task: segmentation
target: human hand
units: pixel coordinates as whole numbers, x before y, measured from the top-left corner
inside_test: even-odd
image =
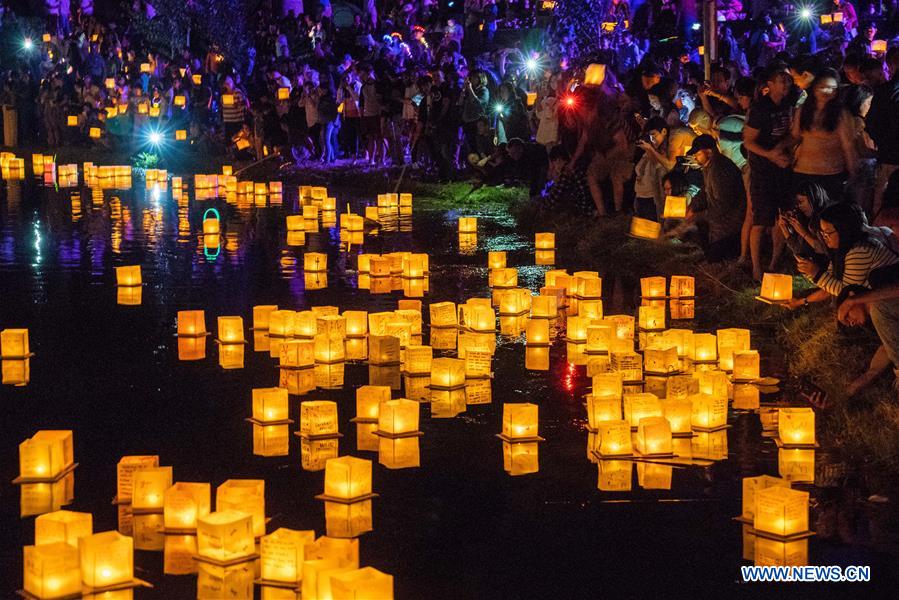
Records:
[[[641,139],[636,142],[637,147],[645,152],[647,152],[651,149],[653,149],[653,145],[648,142],[645,140]]]
[[[810,278],[814,278],[818,275],[819,269],[818,265],[812,261],[804,258],[797,257],[797,268],[799,272],[806,276]]]
[[[805,298],[793,298],[784,305],[790,310],[794,310],[806,304]]]

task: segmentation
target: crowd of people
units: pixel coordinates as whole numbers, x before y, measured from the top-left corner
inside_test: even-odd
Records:
[[[168,137],[180,129],[193,148],[249,161],[275,156],[286,162],[320,161],[413,166],[438,178],[473,177],[483,186],[523,181],[543,211],[601,218],[622,212],[661,222],[664,238],[696,241],[711,261],[734,260],[760,281],[764,273],[796,269],[818,287],[816,292],[790,302],[790,309],[835,298],[844,324],[873,323],[883,343],[867,372],[852,383],[851,392],[863,388],[887,368],[899,369],[899,248],[894,231],[899,222],[899,46],[887,35],[899,31],[897,3],[826,0],[800,7],[778,2],[719,0],[716,44],[706,57],[701,24],[673,0],[648,0],[632,8],[627,0],[577,1],[560,13],[560,1],[498,0],[361,2],[336,15],[330,0],[305,5],[287,0],[278,8],[264,2],[248,22],[252,32],[238,57],[212,40],[192,40],[174,55],[150,43],[137,23],[162,18],[148,1],[137,0],[114,19],[95,17],[92,3],[83,0],[75,10],[47,15],[45,32],[32,30],[9,9],[2,10],[3,37],[21,35],[21,47],[3,73],[4,144],[54,147],[78,144],[134,149],[150,131]],[[665,211],[669,197],[687,198],[686,214],[673,217]],[[583,24],[596,23],[593,34],[584,34]]]

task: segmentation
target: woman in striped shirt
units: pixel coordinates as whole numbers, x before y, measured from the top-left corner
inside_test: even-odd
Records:
[[[858,285],[870,288],[869,277],[872,271],[899,263],[899,256],[885,242],[891,232],[868,227],[861,209],[853,204],[839,203],[826,208],[819,215],[820,233],[830,258],[828,269],[822,269],[814,261],[797,256],[798,270],[820,288],[805,298],[793,300],[789,307],[793,308],[813,302],[820,302],[839,295],[846,286]]]

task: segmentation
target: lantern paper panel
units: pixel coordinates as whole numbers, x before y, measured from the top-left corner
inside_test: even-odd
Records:
[[[172,467],[168,466],[160,467],[146,468],[135,471],[133,475],[132,507],[135,511],[142,510],[150,510],[163,512],[165,492],[172,484],[173,478]]]
[[[623,409],[624,419],[628,421],[632,428],[636,429],[641,419],[649,417],[659,417],[663,416],[661,403],[658,397],[650,393],[624,393],[623,398]]]
[[[122,457],[117,466],[117,494],[116,498],[119,503],[130,503],[132,498],[134,472],[146,468],[154,468],[159,466],[159,457],[156,455],[135,455]]]
[[[280,528],[260,539],[260,569],[261,579],[265,581],[288,583],[299,583],[302,577],[302,568],[305,557],[305,545],[315,543],[315,531],[307,530],[294,530],[286,528]]]
[[[39,545],[27,545],[23,549],[24,583],[23,587],[24,591],[36,598],[47,599],[74,596],[80,597],[82,590],[82,577],[78,549],[64,542],[55,542]]]
[[[225,343],[219,345],[219,363],[220,367],[226,370],[233,369],[241,369],[244,367],[245,351],[245,346],[241,343]]]
[[[540,250],[551,250],[555,249],[555,233],[543,232],[535,233],[535,249]]]
[[[600,396],[588,395],[586,398],[587,407],[588,425],[591,430],[597,430],[600,422],[607,421],[613,421],[621,420],[621,402],[620,397],[613,396]]]
[[[742,518],[752,522],[754,518],[756,510],[756,493],[761,490],[776,486],[786,487],[790,488],[790,482],[781,478],[764,475],[754,477],[744,477],[742,481]]]
[[[691,420],[693,428],[710,430],[724,427],[727,423],[727,413],[728,403],[727,396],[723,397],[700,393],[689,396],[692,406],[692,415]]]
[[[216,511],[239,511],[252,516],[253,537],[260,537],[265,534],[265,481],[260,479],[230,479],[221,484],[216,491]]]
[[[492,270],[497,269],[505,269],[507,262],[507,253],[504,251],[488,251],[488,269]]]
[[[391,389],[387,386],[381,386],[365,385],[356,389],[356,421],[377,421],[379,413],[380,404],[390,400],[391,396]]]
[[[380,432],[394,436],[417,433],[419,427],[420,405],[417,401],[402,399],[388,400],[380,403],[378,422]]]
[[[623,381],[630,382],[642,381],[643,377],[643,366],[642,355],[634,352],[616,352],[614,351],[610,353],[611,357],[611,370],[622,375]]]
[[[758,351],[752,350],[735,351],[732,356],[733,362],[733,381],[753,381],[759,379],[760,375],[760,357]]]
[[[683,196],[669,196],[671,195],[665,197],[665,202],[663,214],[663,218],[682,219],[686,217],[687,203],[687,197]]]
[[[656,276],[654,277],[645,277],[640,279],[641,289],[641,294],[643,298],[664,298],[666,294],[666,277]]]
[[[90,588],[104,588],[133,581],[133,558],[134,544],[132,538],[123,535],[116,531],[108,531],[81,538],[79,542],[79,551],[83,584]]]
[[[550,364],[549,346],[536,346],[530,345],[525,348],[525,369],[529,370],[548,371]]]
[[[451,389],[463,387],[465,382],[465,361],[460,359],[448,358],[437,358],[432,361],[431,375],[432,387],[440,389]]]
[[[384,335],[371,335],[369,338],[369,361],[370,365],[396,365],[400,363],[401,354],[400,339],[394,336]]]
[[[640,454],[647,455],[663,455],[672,453],[672,432],[668,420],[660,416],[658,417],[645,417],[640,420],[638,425],[636,437],[636,449]]]
[[[394,596],[393,576],[386,574],[371,567],[364,568],[337,573],[331,577],[331,590],[332,600],[393,600]]]
[[[300,410],[300,433],[306,436],[312,437],[319,436],[334,436],[338,434],[338,415],[336,402],[330,401],[306,401],[301,403]]]
[[[255,550],[253,519],[251,515],[241,511],[228,509],[214,512],[198,519],[197,534],[198,552],[200,556],[222,562],[226,562],[251,556]]]
[[[477,217],[460,217],[458,223],[458,230],[460,234],[477,234]]]
[[[21,478],[44,479],[52,479],[59,475],[74,463],[72,431],[68,430],[40,430],[19,445],[19,474]]]
[[[753,522],[754,528],[758,531],[785,537],[808,531],[809,493],[782,486],[774,486],[757,490],[755,494],[756,506]]]
[[[350,310],[342,312],[342,316],[346,319],[346,337],[364,337],[368,332],[368,313],[365,311],[357,311]]]
[[[210,483],[194,482],[178,482],[166,490],[164,497],[164,525],[166,529],[179,530],[196,530],[198,519],[207,515],[211,512],[211,487]]]
[[[6,359],[19,358],[24,358],[30,356],[28,329],[5,329],[0,332],[0,356]]]
[[[667,398],[661,401],[663,416],[668,420],[672,434],[677,435],[690,434],[691,430],[693,402],[689,399],[685,397],[675,399],[671,398]]]
[[[764,273],[760,293],[761,299],[773,302],[785,302],[791,300],[793,295],[793,281],[791,276],[786,274]]]
[[[651,240],[658,239],[661,233],[661,223],[638,217],[632,217],[630,223],[629,234],[634,237]]]
[[[53,544],[59,542],[63,542],[77,549],[79,539],[93,534],[93,518],[91,513],[78,512],[65,510],[59,510],[38,516],[35,520],[35,528],[34,541],[35,545]]]
[[[372,493],[372,466],[371,461],[350,456],[338,457],[327,461],[325,467],[324,495],[331,499],[335,499],[349,502],[360,499]]]
[[[597,423],[597,435],[599,439],[599,453],[603,456],[614,456],[629,455],[633,453],[631,430],[630,422],[624,420],[609,420]]]
[[[507,403],[503,405],[503,423],[502,432],[503,436],[511,440],[524,440],[538,438],[538,405],[529,403]]]
[[[256,388],[252,390],[252,407],[253,419],[262,423],[267,423],[287,420],[289,416],[288,399],[288,390],[280,387],[272,388]]]
[[[665,307],[663,302],[661,305],[643,305],[638,308],[638,317],[639,327],[644,330],[658,330],[665,329]]]
[[[164,535],[163,552],[163,575],[187,575],[197,573],[197,562],[192,558],[198,554],[196,535],[191,534],[177,535]]]
[[[778,436],[783,445],[790,446],[812,446],[816,443],[815,426],[815,414],[813,409],[809,407],[798,407],[794,408],[778,408]]]
[[[133,540],[135,550],[154,551],[164,551],[164,545],[165,532],[164,523],[164,515],[155,511],[154,513],[137,513],[133,514],[132,528],[131,536]]]
[[[669,347],[662,349],[646,349],[644,352],[644,368],[646,373],[666,374],[670,374],[679,372],[679,361],[677,347]]]
[[[511,443],[503,440],[503,463],[504,469],[510,476],[518,476],[539,472],[539,446],[537,442]]]
[[[217,318],[218,328],[218,338],[220,342],[227,344],[243,343],[245,341],[244,334],[243,321],[242,317],[236,316],[221,316]]]
[[[140,265],[131,265],[127,266],[115,267],[117,286],[137,286],[142,285],[141,270]]]
[[[698,393],[708,395],[717,398],[727,399],[729,396],[728,389],[729,383],[727,375],[724,371],[716,370],[709,370],[707,371],[702,371],[698,373]]]

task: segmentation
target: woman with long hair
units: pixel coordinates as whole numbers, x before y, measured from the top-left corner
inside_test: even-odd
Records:
[[[783,234],[786,244],[795,256],[802,256],[827,255],[826,247],[820,235],[820,212],[832,204],[826,192],[818,183],[808,182],[800,187],[796,194],[796,205],[793,210],[781,214],[778,219],[778,224]]]
[[[797,256],[797,269],[820,288],[805,298],[791,300],[791,308],[815,302],[820,302],[840,295],[844,288],[853,285],[870,287],[869,278],[873,271],[899,263],[899,255],[892,251],[884,241],[885,237],[879,229],[868,227],[863,211],[858,206],[847,203],[837,203],[826,208],[819,214],[820,234],[828,255],[829,265],[824,269],[813,260]]]
[[[796,183],[813,182],[823,186],[832,201],[840,201],[843,196],[843,189],[847,179],[856,174],[858,166],[853,120],[839,96],[839,76],[834,69],[824,69],[810,84],[808,98],[794,117],[791,134],[797,144],[795,148],[793,170]]]

